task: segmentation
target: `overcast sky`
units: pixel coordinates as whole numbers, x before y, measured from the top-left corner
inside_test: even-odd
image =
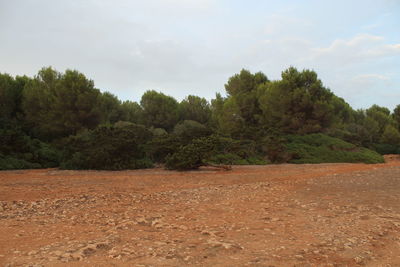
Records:
[[[224,85],[229,77],[245,68],[253,72],[262,71],[271,79],[279,79],[282,71],[290,66],[315,70],[325,85],[356,108],[366,108],[375,103],[393,109],[400,101],[400,0],[318,0],[310,1],[288,0],[281,1],[251,0],[72,0],[65,1],[47,0],[0,0],[0,72],[16,75],[35,75],[43,66],[51,66],[60,71],[70,68],[79,70],[95,82],[96,87],[104,91],[110,91],[121,99],[138,101],[145,90],[154,89],[176,97],[179,101],[190,93],[211,99],[218,92],[224,93]]]

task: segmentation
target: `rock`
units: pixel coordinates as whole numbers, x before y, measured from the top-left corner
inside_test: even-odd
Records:
[[[32,250],[34,251],[30,251],[28,254],[28,256],[32,256],[38,254],[38,251],[36,250]]]
[[[52,254],[56,256],[61,257],[64,253],[61,251],[53,251]]]
[[[356,263],[361,265],[365,263],[364,260],[364,258],[360,256],[358,256],[354,258],[354,260]]]
[[[222,247],[226,249],[237,249],[241,250],[244,248],[239,245],[235,244],[234,244],[223,242],[221,242],[217,240],[213,239],[210,239],[206,242],[211,245],[213,246],[211,247]]]
[[[84,255],[80,252],[76,252],[71,254],[72,259],[76,260],[80,260],[79,261],[83,259],[84,257]]]
[[[304,256],[302,255],[295,255],[294,257],[299,260],[304,260]]]

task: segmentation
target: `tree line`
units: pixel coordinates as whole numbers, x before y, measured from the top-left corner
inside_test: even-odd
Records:
[[[330,161],[379,162],[383,159],[377,154],[400,153],[400,104],[392,111],[385,107],[374,105],[367,109],[354,110],[349,104],[325,87],[314,71],[308,70],[299,71],[292,67],[282,72],[281,79],[270,81],[263,72],[252,73],[244,69],[230,78],[225,85],[226,95],[217,94],[210,102],[200,96],[190,95],[179,102],[175,98],[153,90],[144,93],[139,103],[132,101],[122,101],[109,92],[103,92],[95,87],[94,82],[76,70],[66,70],[63,74],[48,66],[40,70],[34,77],[20,76],[14,77],[4,73],[0,75],[0,169],[55,167],[71,169],[129,169],[150,167],[160,163],[171,169],[191,169],[207,164],[264,164],[270,162],[302,162],[319,162]],[[335,153],[328,159],[324,160],[322,154]],[[320,140],[320,145],[314,142]],[[320,150],[324,145],[326,150]]]

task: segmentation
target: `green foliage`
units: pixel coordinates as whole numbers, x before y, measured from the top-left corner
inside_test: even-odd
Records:
[[[243,158],[236,154],[228,153],[224,154],[217,154],[212,156],[208,161],[209,162],[214,164],[233,165],[264,165],[268,163],[268,162],[260,157],[255,157]]]
[[[19,127],[11,123],[0,122],[0,170],[11,169],[41,168],[57,167],[60,157],[60,153],[52,146],[35,139],[33,139],[25,134]]]
[[[223,133],[235,138],[242,138],[246,139],[255,137],[259,131],[258,123],[261,115],[261,111],[258,100],[258,88],[262,85],[266,85],[269,81],[265,75],[261,72],[253,74],[248,71],[243,69],[240,73],[231,77],[225,85],[228,97],[221,107],[220,99],[217,98],[213,105],[219,104],[219,113],[217,116],[217,121],[222,133]]]
[[[215,99],[212,99],[211,102],[211,113],[210,124],[213,129],[217,129],[221,126],[220,125],[221,120],[220,120],[223,110],[224,104],[226,100],[226,98],[222,97],[220,93],[216,93],[216,95]]]
[[[210,120],[211,112],[210,105],[206,99],[205,98],[201,98],[197,96],[190,95],[184,99],[179,105],[179,109],[180,119],[183,120],[189,120],[198,122],[202,124],[206,124]]]
[[[34,79],[26,85],[23,94],[23,98],[22,105],[26,121],[33,134],[45,140],[51,140],[74,134],[85,129],[92,129],[98,125],[101,121],[101,115],[98,100],[100,96],[99,90],[95,89],[93,81],[89,80],[82,74],[76,71],[68,70],[63,74],[56,71],[51,68],[43,68]]]
[[[26,77],[13,77],[7,74],[0,74],[0,169],[54,167],[60,164],[60,150],[63,150],[62,167],[76,169],[106,169],[113,170],[150,167],[152,162],[165,163],[168,169],[194,169],[202,165],[213,164],[266,164],[266,155],[273,162],[310,162],[381,162],[382,158],[376,153],[361,147],[367,147],[382,153],[399,153],[400,141],[400,104],[391,113],[387,108],[375,105],[365,110],[353,110],[348,103],[324,87],[314,71],[290,68],[282,72],[282,80],[270,81],[261,71],[254,74],[245,69],[229,78],[225,86],[227,97],[222,97],[219,93],[210,103],[204,98],[190,95],[179,103],[175,99],[160,92],[148,91],[143,95],[140,104],[132,101],[121,101],[109,92],[102,93],[94,87],[94,83],[78,71],[70,70],[60,73],[50,67],[41,69],[33,79]]]
[[[342,140],[321,134],[311,134],[303,136],[293,135],[287,136],[286,150],[293,157],[288,161],[291,163],[327,163],[331,162],[378,163],[383,163],[384,161],[382,156],[371,150],[353,145]]]
[[[151,132],[142,126],[129,123],[123,123],[115,126],[100,126],[93,130],[71,137],[66,141],[63,161],[61,167],[67,169],[94,169],[111,170],[134,169],[151,167],[152,163],[145,155],[144,145],[151,139]]]
[[[398,105],[397,105],[393,112],[392,116],[394,120],[397,124],[399,131],[400,129],[400,104]]]
[[[262,147],[264,154],[266,154],[269,160],[274,163],[284,163],[288,161],[291,157],[291,155],[286,151],[286,147],[285,146],[286,140],[280,133],[272,131],[268,134],[270,135],[265,136],[261,142]]]
[[[371,149],[375,150],[377,152],[382,155],[391,154],[400,154],[400,145],[382,144],[372,144],[371,147]]]
[[[381,143],[386,144],[396,145],[400,145],[400,132],[394,126],[390,125],[386,125],[382,135],[381,138]]]
[[[186,120],[179,123],[174,127],[173,134],[177,136],[180,139],[182,143],[187,143],[194,139],[210,135],[212,133],[211,130],[202,124],[198,122],[189,120]]]
[[[178,151],[181,146],[184,145],[181,141],[177,136],[173,135],[165,134],[167,135],[160,135],[154,136],[152,140],[146,144],[146,152],[149,158],[154,162],[161,163],[165,163],[166,159],[168,156],[173,154]]]
[[[21,105],[22,93],[26,83],[27,83],[31,80],[25,76],[22,77],[18,76],[15,78],[7,74],[0,74],[0,117],[1,119],[10,121],[13,120],[21,119]]]
[[[191,169],[195,169],[203,165],[214,164],[235,164],[239,165],[252,164],[264,164],[266,163],[257,152],[256,145],[253,141],[247,140],[240,141],[229,138],[216,135],[213,135],[196,139],[187,145],[181,146],[175,153],[168,155],[166,162],[166,167],[169,169],[186,170]]]
[[[33,163],[25,160],[23,159],[16,158],[9,156],[5,156],[1,154],[0,155],[0,170],[5,170],[24,169],[35,169],[44,167],[37,163]]]
[[[131,122],[133,123],[142,124],[143,120],[143,112],[142,108],[138,103],[130,101],[125,101],[121,104],[122,114],[122,120]]]
[[[166,161],[166,168],[171,169],[182,170],[186,170],[195,169],[203,165],[204,165],[203,159],[207,151],[204,150],[204,146],[197,144],[188,144],[188,145],[181,147],[179,151],[171,155],[167,156]]]
[[[121,120],[125,120],[128,121],[127,117],[129,117],[124,112],[122,104],[120,100],[114,95],[108,92],[105,92],[98,95],[97,103],[96,108],[97,109],[100,116],[100,121],[103,123],[108,124],[112,124],[116,122]]]
[[[140,103],[143,110],[143,118],[145,125],[149,127],[162,128],[168,131],[172,130],[175,125],[179,119],[178,102],[174,98],[158,92],[154,91],[146,91],[142,97]]]
[[[314,71],[306,70],[300,72],[292,67],[282,73],[282,80],[269,83],[259,88],[259,96],[260,107],[263,112],[263,121],[267,127],[277,127],[285,133],[299,134],[314,133],[319,132],[331,126],[335,120],[333,112],[335,108],[332,102],[333,95],[329,90],[324,87]]]

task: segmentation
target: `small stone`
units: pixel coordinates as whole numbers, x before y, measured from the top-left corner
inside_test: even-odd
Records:
[[[302,255],[295,255],[295,258],[299,260],[303,260],[304,258],[304,256]]]
[[[71,253],[64,253],[60,256],[63,258],[67,259],[71,257]]]
[[[32,252],[31,250],[28,254],[28,256],[32,256],[38,254],[38,251],[34,250]]]
[[[358,256],[354,258],[354,261],[358,264],[364,264],[364,258],[360,256]]]
[[[84,257],[84,255],[83,254],[79,252],[74,252],[76,253],[72,253],[71,256],[74,260],[79,260],[79,261],[83,259]]]
[[[55,251],[51,253],[54,255],[59,257],[64,253],[62,251]]]

